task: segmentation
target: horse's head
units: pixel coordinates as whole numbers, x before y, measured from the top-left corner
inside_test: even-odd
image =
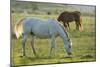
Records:
[[[68,35],[68,34],[65,29],[63,25],[60,24],[60,25],[65,33],[66,36],[62,37],[64,38],[65,48],[69,56],[70,55],[72,54],[72,42]],[[66,39],[66,37],[67,37],[67,38]]]
[[[66,51],[68,54],[69,55],[73,54],[72,53],[72,43],[69,37],[67,32],[66,31],[64,27],[60,22],[56,20],[57,23],[59,27],[57,28],[59,32],[59,36],[60,34],[64,42],[64,46],[66,50]]]
[[[68,39],[67,43],[68,47],[67,45],[67,51],[68,55],[71,55],[72,53],[72,41],[69,39]]]

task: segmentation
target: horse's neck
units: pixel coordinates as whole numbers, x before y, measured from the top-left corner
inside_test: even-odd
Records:
[[[57,23],[59,24],[59,32],[61,37],[65,40],[69,39],[68,35],[65,29],[62,24]]]

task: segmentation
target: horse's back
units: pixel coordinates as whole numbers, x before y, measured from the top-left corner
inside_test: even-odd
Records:
[[[34,30],[32,30],[35,35],[40,38],[49,38],[53,35],[56,36],[57,34],[57,30],[56,26],[57,28],[56,21],[52,19],[50,19],[43,22],[40,22],[40,24],[35,25],[36,27],[31,26],[34,27],[32,29]]]
[[[66,22],[70,22],[76,20],[74,21],[79,21],[80,19],[80,14],[82,14],[78,11],[71,12],[65,11],[66,12],[62,12],[59,16],[57,20],[59,21]]]
[[[34,18],[30,17],[32,18],[29,17],[25,19],[24,24],[24,33],[30,33],[31,32],[36,36],[40,38],[46,38],[51,37],[50,31],[52,34],[52,32],[56,32],[55,26],[56,28],[54,20],[50,19],[45,21],[43,20],[37,19],[33,17]]]

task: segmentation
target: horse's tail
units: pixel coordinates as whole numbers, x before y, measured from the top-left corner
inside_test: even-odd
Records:
[[[80,26],[81,30],[79,31],[83,31],[83,26],[82,21],[82,17],[80,15]]]
[[[21,19],[16,23],[14,28],[14,32],[17,38],[17,39],[22,35],[23,31],[23,28],[22,21],[25,19],[23,18]]]

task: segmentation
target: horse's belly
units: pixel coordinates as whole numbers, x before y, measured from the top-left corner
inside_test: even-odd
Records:
[[[39,38],[43,39],[50,38],[50,35],[48,34],[43,33],[45,34],[35,34],[36,37]]]
[[[36,38],[45,39],[49,39],[51,37],[49,36],[35,36]]]
[[[34,33],[37,38],[50,38],[50,34],[48,29],[47,28],[43,29],[43,28],[43,27],[36,30],[34,30]]]

